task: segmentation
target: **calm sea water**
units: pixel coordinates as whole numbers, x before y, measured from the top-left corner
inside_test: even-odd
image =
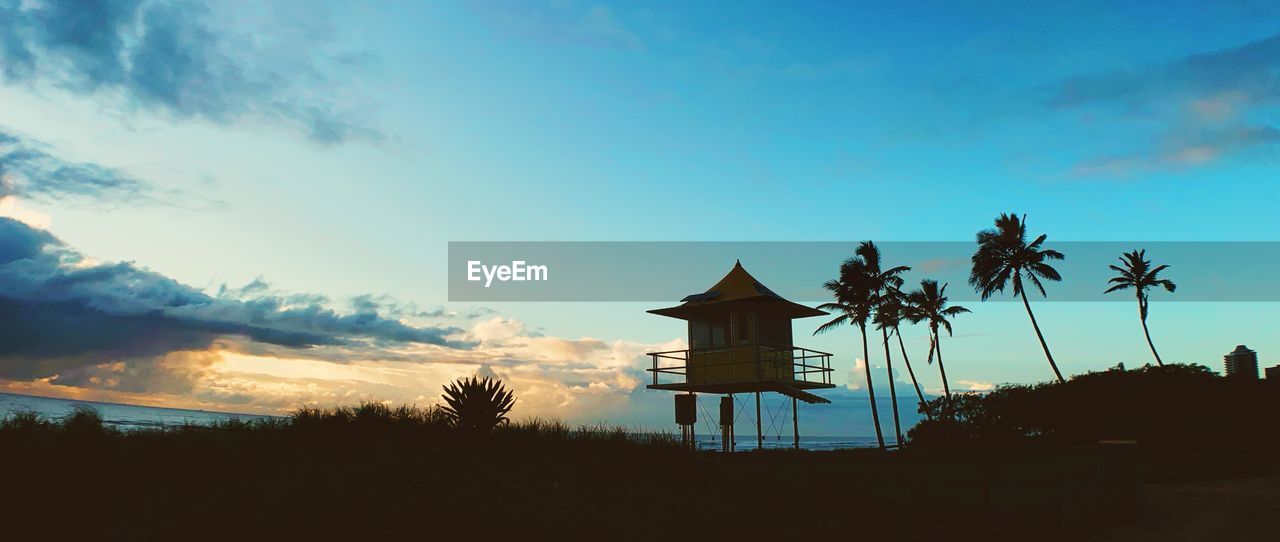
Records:
[[[800,441],[801,448],[809,450],[829,450],[853,448],[873,448],[877,446],[877,441],[875,437],[839,437],[819,436],[807,437],[802,435]],[[763,441],[763,449],[791,449],[794,443],[792,436],[785,436],[781,439],[766,436]],[[699,450],[719,450],[721,446],[721,439],[715,435],[709,436],[698,435],[696,441]],[[736,440],[735,451],[747,451],[756,449],[757,441],[754,435],[746,436],[739,434]]]
[[[30,411],[48,419],[55,420],[71,414],[78,405],[95,409],[107,424],[122,430],[171,427],[189,424],[206,425],[232,419],[249,420],[263,418],[267,416],[164,408],[73,400],[0,393],[0,419],[13,413]],[[875,437],[808,437],[801,435],[801,447],[810,450],[827,450],[851,448],[876,447]],[[782,438],[765,437],[764,449],[787,449],[793,446],[792,436],[787,435]],[[721,444],[718,436],[698,435],[697,442],[699,449],[718,450]],[[748,451],[756,448],[756,439],[753,435],[738,435],[736,451]]]
[[[51,398],[0,393],[0,419],[12,413],[29,411],[51,420],[59,419],[72,413],[77,406],[89,407],[97,411],[105,423],[122,430],[171,427],[189,424],[205,425],[232,419],[240,419],[244,420],[264,418],[266,416],[164,408]]]

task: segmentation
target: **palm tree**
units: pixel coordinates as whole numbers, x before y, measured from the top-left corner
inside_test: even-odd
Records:
[[[952,327],[949,319],[964,313],[970,312],[967,308],[960,306],[948,306],[948,299],[945,293],[947,283],[940,286],[936,280],[926,279],[921,281],[921,287],[907,294],[907,298],[914,310],[909,313],[909,318],[915,323],[927,321],[930,328],[931,347],[928,361],[932,361],[934,352],[936,352],[940,373],[944,388],[944,395],[950,400],[949,383],[946,376],[940,345],[939,329],[944,328],[952,336]]]
[[[1012,280],[1014,295],[1021,297],[1041,346],[1058,381],[1065,382],[1052,356],[1030,306],[1024,286],[1024,280],[1030,281],[1043,296],[1047,296],[1041,280],[1060,281],[1061,277],[1057,270],[1045,262],[1049,260],[1064,260],[1063,254],[1054,250],[1040,248],[1048,236],[1042,234],[1030,243],[1026,242],[1025,214],[1021,219],[1013,214],[1002,214],[995,221],[995,228],[979,231],[977,237],[978,249],[972,257],[972,270],[968,281],[981,296],[984,301],[997,292],[1002,292],[1007,284]]]
[[[832,293],[836,301],[818,305],[819,309],[829,311],[838,314],[835,318],[817,328],[813,334],[821,334],[846,324],[856,325],[861,333],[865,378],[878,445],[882,449],[886,449],[880,425],[872,378],[869,365],[866,361],[868,357],[868,349],[866,335],[866,325],[872,310],[869,292],[857,280],[859,273],[850,269],[855,261],[851,258],[842,263],[839,278],[827,281],[823,286]]]
[[[902,294],[895,285],[890,287],[880,296],[873,319],[876,328],[881,331],[887,371],[890,384],[891,397],[893,409],[896,442],[900,445],[902,441],[899,412],[896,397],[896,389],[892,367],[889,339],[890,335],[896,332],[897,327],[903,316],[903,306],[898,300]],[[908,362],[908,369],[919,398],[923,401],[920,389]],[[897,278],[897,283],[901,283],[902,279]]]
[[[1176,286],[1171,280],[1158,278],[1159,273],[1170,266],[1162,265],[1152,268],[1151,262],[1145,259],[1145,249],[1124,253],[1120,259],[1124,267],[1109,265],[1111,269],[1117,271],[1119,275],[1110,279],[1109,283],[1113,285],[1105,291],[1105,294],[1134,287],[1139,307],[1139,313],[1143,331],[1150,349],[1158,364],[1163,367],[1163,363],[1152,341],[1146,321],[1148,313],[1148,298],[1147,289],[1154,287],[1164,287],[1167,291],[1172,293],[1176,290]]]
[[[875,401],[873,380],[871,376],[868,345],[866,335],[866,326],[886,285],[901,284],[899,275],[910,268],[898,267],[888,270],[880,270],[880,251],[870,240],[859,244],[853,257],[847,259],[841,264],[839,278],[825,283],[823,287],[832,292],[836,302],[819,305],[820,309],[835,312],[838,316],[815,330],[815,334],[823,333],[845,324],[857,325],[861,333],[865,378],[879,447],[883,450],[885,446],[878,415],[878,406]],[[896,414],[896,396],[891,379],[891,393],[895,400],[894,408]]]
[[[896,335],[902,356],[920,403],[924,405],[925,401],[921,388],[910,363],[900,331],[900,324],[904,319],[913,322],[918,321],[913,318],[916,309],[907,298],[907,294],[895,288],[892,296],[883,300],[877,311],[876,317],[877,323],[882,321],[889,324],[891,328],[890,335]]]

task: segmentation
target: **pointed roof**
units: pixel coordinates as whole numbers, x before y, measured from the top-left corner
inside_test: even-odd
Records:
[[[690,295],[682,299],[682,304],[677,306],[646,311],[651,313],[680,319],[689,320],[700,314],[714,313],[718,310],[729,310],[729,305],[768,305],[762,309],[781,314],[793,319],[806,317],[826,315],[826,312],[787,300],[767,288],[746,271],[739,261],[720,281],[704,292]]]

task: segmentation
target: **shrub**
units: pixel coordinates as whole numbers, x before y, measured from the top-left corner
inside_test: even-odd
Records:
[[[928,401],[920,410],[928,416],[909,432],[911,445],[928,447],[981,446],[1006,446],[1013,443],[1064,445],[1088,445],[1103,440],[1138,440],[1147,449],[1160,449],[1159,455],[1202,453],[1223,445],[1270,446],[1280,425],[1271,413],[1280,388],[1262,381],[1222,378],[1202,366],[1170,364],[1162,367],[1148,366],[1128,372],[1120,368],[1078,375],[1067,382],[1030,385],[1003,385],[986,394],[962,394]]]
[[[447,405],[442,410],[453,426],[466,431],[487,433],[499,424],[510,421],[506,416],[510,411],[514,402],[514,394],[505,388],[501,381],[487,377],[481,378],[473,377],[458,380],[446,386],[443,397]]]
[[[43,430],[49,430],[54,427],[52,423],[40,417],[37,413],[30,411],[19,411],[11,414],[0,421],[0,431],[7,432],[29,432]]]
[[[81,405],[76,407],[72,413],[63,418],[61,424],[61,428],[67,433],[79,435],[99,435],[108,432],[98,411],[91,407]]]

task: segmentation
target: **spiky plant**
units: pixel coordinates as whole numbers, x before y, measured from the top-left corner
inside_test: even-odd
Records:
[[[487,377],[473,377],[460,379],[444,387],[445,392],[443,396],[447,406],[441,408],[453,426],[462,430],[487,433],[501,423],[509,421],[506,415],[512,408],[514,401],[514,394],[506,389],[502,381]]]

